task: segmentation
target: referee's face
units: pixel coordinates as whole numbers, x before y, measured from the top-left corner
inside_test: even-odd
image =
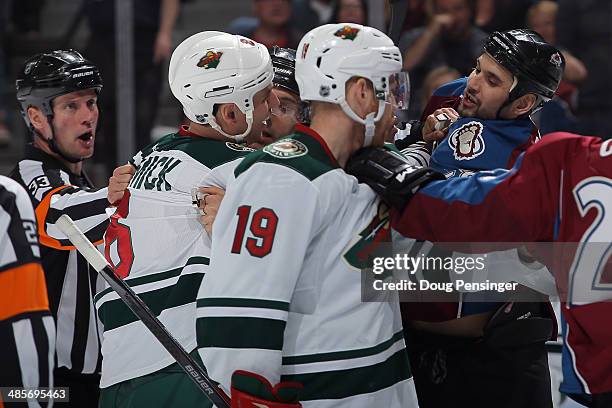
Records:
[[[71,157],[83,158],[84,159],[93,156],[96,129],[99,116],[99,112],[97,102],[97,95],[94,89],[89,89],[59,96],[53,100],[53,120],[55,143],[59,146],[60,150]]]

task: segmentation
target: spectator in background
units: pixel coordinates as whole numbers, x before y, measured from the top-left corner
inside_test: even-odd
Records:
[[[402,32],[406,32],[418,27],[422,27],[426,23],[425,0],[408,0],[408,11],[406,15],[404,20]]]
[[[320,25],[328,23],[332,18],[332,16],[336,2],[336,0],[292,0],[292,6],[293,10],[292,21],[297,28],[304,33]]]
[[[402,35],[399,44],[404,56],[404,69],[409,71],[413,88],[413,97],[410,105],[410,111],[416,116],[421,112],[422,84],[427,73],[437,66],[446,65],[458,70],[463,75],[468,75],[472,68],[477,57],[482,54],[487,34],[476,27],[472,24],[473,13],[469,0],[427,0],[426,7],[428,18],[428,25],[414,29]]]
[[[448,66],[440,66],[430,71],[425,78],[423,84],[423,89],[421,101],[421,106],[426,106],[429,99],[433,94],[434,90],[445,84],[460,78],[461,76],[457,70]]]
[[[555,95],[551,102],[544,105],[541,110],[532,116],[543,135],[556,131],[576,132],[576,119],[573,112],[576,107],[576,100],[578,95],[576,85],[585,80],[587,76],[587,71],[583,63],[575,57],[567,50],[561,50],[566,62],[563,78]],[[527,12],[527,27],[541,34],[545,41],[551,44],[557,44],[555,23],[558,7],[556,2],[548,0],[543,0],[532,5]]]
[[[484,31],[490,33],[497,31],[504,31],[524,27],[527,9],[538,0],[475,0],[475,16],[474,20],[476,25]]]
[[[527,12],[527,27],[539,33],[545,40],[549,44],[557,44],[556,26],[555,23],[559,6],[555,1],[549,0],[542,0],[531,6]],[[569,50],[565,49],[561,51],[565,59],[566,64],[563,79],[575,84],[582,82],[587,78],[588,73],[586,68],[580,60],[573,56]]]
[[[612,5],[610,1],[592,0],[577,1],[573,0],[559,0],[559,6],[556,23],[557,41],[560,48],[570,52],[583,62],[588,72],[586,79],[580,84],[577,105],[577,133],[588,135],[595,135],[607,138],[612,137],[612,101],[610,97],[612,87],[610,79],[612,63]]]
[[[253,9],[256,19],[239,18],[231,22],[227,28],[227,32],[248,37],[259,43],[263,44],[270,49],[275,46],[286,48],[296,48],[301,38],[303,33],[294,27],[290,22],[292,7],[290,0],[253,0]]]
[[[343,22],[360,24],[363,25],[367,24],[368,14],[368,8],[366,0],[338,0],[335,6],[334,11],[330,20],[331,23],[341,23]]]
[[[179,0],[134,0],[133,20],[134,62],[134,89],[135,99],[136,148],[139,149],[151,143],[150,136],[156,115],[163,79],[163,65],[171,53],[173,28],[179,12]],[[115,0],[87,1],[87,19],[90,31],[86,53],[97,63],[105,81],[105,92],[100,101],[104,117],[101,128],[101,139],[103,143],[103,156],[108,171],[116,166],[117,136],[118,125],[116,117],[115,26]]]

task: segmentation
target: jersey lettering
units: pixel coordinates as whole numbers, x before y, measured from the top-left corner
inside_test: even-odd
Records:
[[[575,200],[581,215],[585,217],[591,209],[596,209],[597,213],[595,219],[583,235],[578,246],[570,271],[569,301],[574,305],[591,303],[609,299],[612,295],[612,277],[601,276],[612,253],[612,245],[609,241],[609,235],[612,230],[612,180],[602,177],[594,176],[581,181],[573,190]]]
[[[36,225],[33,221],[25,220],[22,222],[26,238],[31,247],[33,253],[36,257],[40,257],[40,252],[38,244],[38,237]]]
[[[603,142],[600,151],[600,155],[605,158],[606,157],[612,155],[612,139],[610,139]]]
[[[145,190],[166,191],[171,190],[171,186],[166,179],[167,174],[182,162],[177,158],[154,156],[156,157],[148,157],[136,174],[130,186],[137,189],[145,188]]]
[[[278,217],[272,209],[266,208],[261,208],[256,211],[253,214],[249,228],[252,236],[247,238],[245,246],[249,253],[253,256],[263,258],[271,252],[276,233],[276,229],[278,222]],[[251,210],[251,206],[242,206],[237,209],[237,214],[239,218],[234,238],[231,252],[237,254],[241,253],[246,228]]]
[[[49,177],[42,175],[44,176],[38,176],[33,179],[28,185],[28,189],[33,196],[36,196],[37,191],[40,189],[50,188],[51,186],[50,182],[48,178]]]

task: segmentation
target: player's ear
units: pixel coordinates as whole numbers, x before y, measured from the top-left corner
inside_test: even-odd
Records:
[[[534,107],[537,102],[537,98],[536,95],[530,93],[520,97],[513,102],[512,106],[512,110],[513,116],[518,117],[529,113]]]
[[[369,81],[365,78],[355,77],[347,81],[345,93],[347,102],[358,115],[362,117],[371,111],[372,98],[370,95],[373,91]]]
[[[39,108],[30,106],[27,110],[27,114],[30,121],[32,125],[36,130],[40,132],[42,131],[47,120],[46,116],[43,113]]]
[[[236,114],[235,110],[238,107],[234,104],[228,104],[224,104],[220,105],[217,115],[217,120],[220,124],[223,123],[232,123],[236,121]]]

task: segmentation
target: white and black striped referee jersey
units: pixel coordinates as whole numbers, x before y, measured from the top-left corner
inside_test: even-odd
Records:
[[[35,210],[38,227],[38,235],[41,246],[41,258],[46,277],[51,312],[56,321],[57,330],[56,345],[56,369],[67,370],[73,374],[96,374],[100,372],[101,364],[99,324],[92,301],[96,293],[104,288],[104,281],[87,262],[74,248],[68,240],[54,224],[62,214],[68,214],[95,245],[101,244],[108,220],[105,211],[108,205],[107,196],[107,189],[94,190],[92,184],[84,173],[77,175],[73,174],[59,161],[31,145],[27,147],[25,158],[18,163],[10,176],[24,186],[28,191]]]
[[[44,276],[39,257],[40,252],[36,232],[36,222],[33,208],[26,192],[17,182],[0,175],[0,387],[53,387],[53,376],[55,329],[53,319],[50,315]],[[51,407],[47,403],[32,401],[12,406]],[[0,396],[0,407],[4,406]]]

